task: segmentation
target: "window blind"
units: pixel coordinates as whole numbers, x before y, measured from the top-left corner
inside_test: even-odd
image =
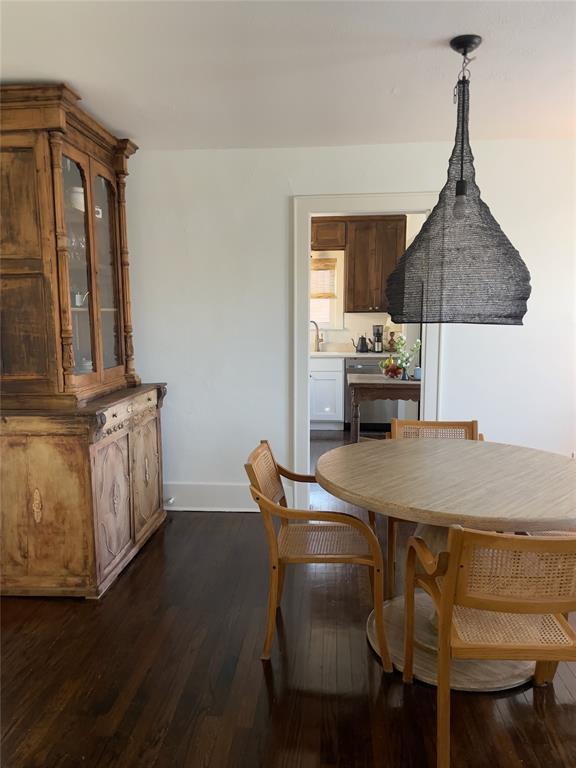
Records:
[[[311,259],[311,276],[310,297],[313,299],[329,299],[336,298],[336,272],[337,260],[334,258],[320,258],[316,259]]]

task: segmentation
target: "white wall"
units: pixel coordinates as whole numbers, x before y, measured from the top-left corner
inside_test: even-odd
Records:
[[[445,180],[450,143],[355,147],[254,150],[140,151],[132,160],[128,187],[129,227],[137,368],[145,381],[167,381],[169,386],[163,414],[166,493],[176,496],[176,506],[191,508],[238,508],[248,505],[242,461],[261,437],[270,439],[280,461],[289,461],[291,382],[291,281],[292,259],[290,204],[292,195],[438,191]],[[574,148],[570,142],[481,142],[474,145],[478,181],[485,200],[531,270],[533,290],[524,327],[445,326],[441,376],[441,418],[478,418],[486,438],[570,454],[576,447],[574,260]]]

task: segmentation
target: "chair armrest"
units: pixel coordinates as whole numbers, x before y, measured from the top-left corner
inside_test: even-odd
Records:
[[[278,464],[277,463],[277,467],[280,474],[282,476],[289,480],[306,483],[315,483],[316,479],[314,475],[310,475],[292,472],[292,471]]]
[[[407,547],[407,559],[414,561],[414,557],[422,567],[428,576],[435,578],[444,575],[448,569],[449,556],[448,552],[441,552],[436,556],[433,554],[424,540],[418,537],[411,537],[408,542]]]
[[[265,497],[254,487],[250,485],[250,493],[263,512],[288,520],[296,520],[304,522],[326,522],[343,524],[355,529],[367,540],[374,561],[378,568],[383,569],[382,553],[379,542],[373,530],[364,522],[357,517],[348,513],[340,512],[329,512],[310,510],[300,510],[289,508],[276,504]]]

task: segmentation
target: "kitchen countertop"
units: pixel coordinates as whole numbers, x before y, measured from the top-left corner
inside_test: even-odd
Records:
[[[369,358],[367,359],[373,358],[380,359],[389,357],[391,355],[393,356],[398,354],[396,352],[392,353],[386,351],[379,353],[367,352],[369,353],[360,353],[353,351],[351,352],[310,352],[310,357],[315,358]]]

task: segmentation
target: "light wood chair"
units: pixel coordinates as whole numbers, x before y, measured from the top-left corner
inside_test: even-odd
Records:
[[[391,424],[391,439],[458,439],[477,440],[484,438],[478,434],[478,424],[477,420],[469,421],[425,421],[392,419]]]
[[[451,439],[484,440],[484,436],[478,433],[478,421],[426,421],[391,419],[391,439]],[[394,595],[395,587],[396,556],[397,542],[397,532],[398,526],[402,521],[392,517],[387,517],[387,551],[386,564],[387,570],[386,581],[389,598]],[[369,510],[368,514],[370,526],[375,530],[375,513]]]
[[[455,527],[450,529],[447,551],[434,556],[422,539],[413,537],[408,542],[405,599],[405,635],[404,682],[412,683],[414,642],[414,590],[420,586],[432,597],[438,617],[437,768],[450,768],[450,659],[533,660],[537,662],[534,680],[536,684],[544,684],[553,678],[558,660],[576,661],[576,633],[564,615],[576,609],[576,538],[562,535],[555,537],[518,536],[513,534],[488,533]]]
[[[314,476],[294,473],[277,464],[267,441],[263,441],[250,455],[245,466],[251,484],[250,491],[261,512],[267,536],[269,552],[269,591],[266,633],[261,659],[269,659],[274,632],[276,613],[282,594],[286,565],[301,563],[329,563],[366,565],[370,570],[374,605],[376,629],[381,659],[385,671],[392,672],[392,665],[385,636],[383,617],[384,583],[384,567],[382,554],[377,537],[368,525],[354,516],[346,513],[304,511],[287,508],[281,477],[301,482],[315,482]],[[275,520],[279,520],[279,527],[274,526]]]

